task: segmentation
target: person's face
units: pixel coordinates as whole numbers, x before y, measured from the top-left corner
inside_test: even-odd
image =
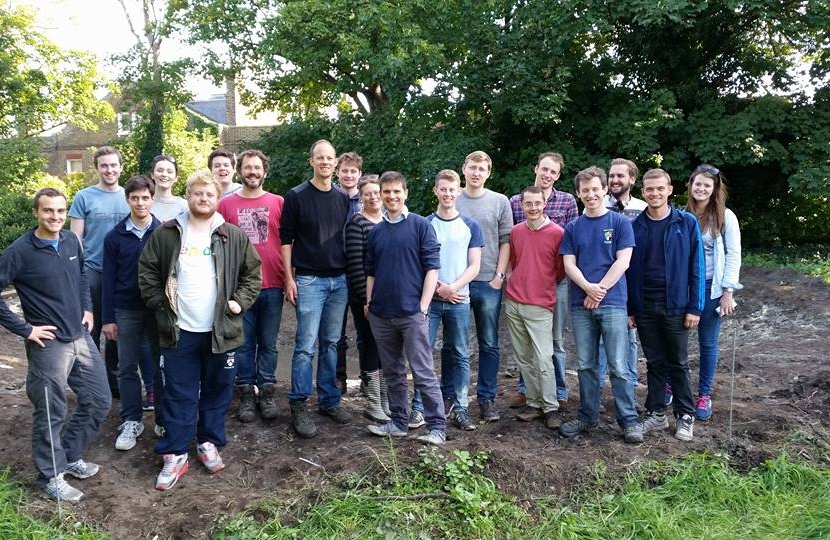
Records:
[[[315,178],[326,179],[330,179],[333,175],[336,162],[335,150],[331,144],[325,143],[319,143],[315,148],[309,162],[313,169]]]
[[[403,186],[401,182],[386,182],[381,185],[381,195],[384,206],[389,213],[396,214],[400,213],[403,209],[408,195],[407,191]]]
[[[462,169],[465,179],[465,185],[475,189],[479,189],[483,187],[490,174],[490,167],[487,161],[482,160],[482,161],[469,160],[464,165]]]
[[[147,188],[131,192],[127,197],[127,202],[130,208],[131,217],[140,220],[146,219],[150,214],[153,201],[153,196]]]
[[[451,180],[441,178],[435,186],[434,185],[433,191],[438,200],[439,208],[446,210],[454,209],[460,188],[458,184]]]
[[[611,166],[608,176],[608,190],[614,197],[618,198],[627,194],[633,187],[635,182],[635,178],[629,175],[628,166],[621,164]]]
[[[213,184],[196,184],[192,186],[191,191],[187,196],[187,200],[190,212],[194,216],[200,218],[209,218],[215,213],[218,205],[219,195]]]
[[[599,177],[594,177],[589,180],[581,182],[577,194],[587,210],[594,210],[602,207],[604,197],[607,191],[607,189],[603,187]]]
[[[673,187],[669,181],[664,175],[643,180],[643,195],[650,209],[655,210],[663,210],[668,204],[668,200],[673,191]]]
[[[66,220],[67,208],[67,203],[65,197],[55,197],[41,196],[38,201],[38,207],[32,210],[33,214],[37,220],[39,229],[48,233],[52,236],[56,236],[63,227]]]
[[[360,192],[360,197],[363,204],[364,208],[374,213],[380,211],[382,204],[380,193],[380,186],[374,183],[367,183],[362,188]]]
[[[116,154],[109,154],[97,157],[97,171],[102,182],[108,186],[113,186],[117,185],[122,171],[122,165],[119,156]]]
[[[344,161],[337,170],[337,174],[339,182],[342,188],[348,191],[352,190],[356,187],[362,172],[355,164],[348,161]]]
[[[264,165],[260,157],[251,155],[243,156],[243,160],[240,168],[242,180],[246,188],[255,190],[261,187],[264,181],[265,175]]]
[[[224,187],[232,182],[234,171],[232,162],[229,157],[221,156],[217,156],[212,160],[211,167],[211,172],[216,180],[219,181]]]
[[[161,160],[155,163],[152,173],[152,177],[156,184],[166,189],[171,189],[177,178],[176,170],[174,164],[165,160]]]
[[[699,174],[694,177],[689,189],[690,195],[695,202],[704,204],[708,203],[712,195],[714,188],[714,180],[702,174]]]
[[[545,201],[542,193],[525,193],[522,198],[521,205],[526,217],[530,221],[536,221],[543,218],[544,214]]]
[[[546,191],[550,189],[558,179],[561,173],[561,164],[549,157],[545,157],[535,166],[534,171],[536,175],[535,185]]]

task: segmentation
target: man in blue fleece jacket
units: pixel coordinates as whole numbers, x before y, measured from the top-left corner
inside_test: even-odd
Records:
[[[21,302],[23,318],[13,313],[4,301],[0,299],[0,324],[9,331],[24,338],[28,363],[26,386],[27,395],[34,406],[32,422],[32,454],[42,487],[50,497],[68,502],[78,502],[84,494],[64,480],[64,473],[80,479],[88,478],[99,472],[99,465],[82,460],[82,455],[96,436],[110,408],[111,400],[104,363],[89,333],[93,323],[92,306],[84,264],[83,251],[76,235],[63,229],[67,214],[67,202],[64,194],[54,188],[44,188],[35,194],[33,208],[38,225],[11,244],[0,257],[0,290],[13,283]],[[68,385],[77,395],[77,407],[67,423],[68,402],[65,389]]]

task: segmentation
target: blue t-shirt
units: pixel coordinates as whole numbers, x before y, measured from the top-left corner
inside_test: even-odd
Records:
[[[80,219],[84,221],[84,232],[82,240],[86,267],[97,272],[102,272],[103,262],[104,239],[108,233],[131,211],[126,201],[123,188],[119,187],[116,191],[105,191],[94,185],[79,191],[72,202],[69,212],[69,218]]]
[[[559,251],[560,255],[575,255],[577,266],[589,283],[597,283],[602,279],[616,260],[617,251],[634,246],[635,242],[631,220],[620,214],[607,211],[604,215],[597,217],[582,216],[566,225],[564,237]],[[627,308],[627,285],[625,273],[619,281],[608,291],[600,305]],[[581,307],[586,297],[586,293],[572,282],[570,298],[572,307]]]
[[[439,281],[445,283],[451,283],[460,277],[469,265],[468,256],[468,249],[485,246],[481,229],[476,221],[460,214],[450,220],[446,220],[433,213],[427,217],[436,233],[437,238],[440,245],[440,260]],[[469,284],[459,289],[458,293],[466,296],[462,303],[469,303]]]

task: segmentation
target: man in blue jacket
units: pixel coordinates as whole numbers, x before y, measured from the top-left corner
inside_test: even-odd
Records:
[[[13,283],[21,302],[23,317],[14,314],[4,301],[0,299],[0,324],[9,331],[24,338],[28,365],[26,392],[34,407],[32,422],[32,455],[42,487],[50,497],[67,502],[78,502],[84,494],[64,479],[65,474],[84,480],[98,473],[100,466],[83,460],[82,455],[97,435],[112,403],[104,363],[89,333],[93,323],[92,306],[82,250],[78,236],[63,228],[67,215],[67,202],[64,194],[54,188],[44,188],[35,194],[33,208],[38,225],[13,242],[0,257],[0,290]],[[65,389],[68,385],[77,396],[77,405],[70,419],[66,421],[69,406]]]
[[[130,179],[124,187],[124,193],[131,212],[107,234],[104,241],[102,301],[102,332],[109,341],[118,341],[118,387],[121,399],[120,414],[122,422],[115,444],[117,450],[130,450],[135,446],[137,437],[143,432],[142,413],[142,382],[139,373],[139,363],[144,352],[143,341],[148,339],[150,347],[150,354],[157,365],[159,357],[158,337],[154,313],[147,309],[142,299],[138,283],[138,263],[140,255],[152,232],[161,222],[151,214],[155,189],[155,182],[147,176],[139,175]],[[156,425],[163,426],[162,414],[163,400],[158,395],[158,409],[155,414]],[[162,393],[163,388],[160,382],[152,387]]]
[[[674,392],[674,415],[676,419],[676,438],[683,441],[692,441],[695,406],[691,389],[688,359],[688,331],[697,327],[703,306],[705,273],[702,240],[697,220],[694,216],[673,207],[668,201],[673,189],[669,175],[663,169],[651,169],[643,177],[643,195],[649,207],[632,222],[636,244],[627,275],[629,325],[637,328],[647,363],[648,393],[646,403],[646,415],[642,421],[643,433],[668,428],[669,424],[665,414],[664,388],[669,382]]]

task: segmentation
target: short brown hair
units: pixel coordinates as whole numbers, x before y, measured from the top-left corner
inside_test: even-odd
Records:
[[[103,156],[110,155],[117,155],[119,162],[119,164],[123,163],[123,159],[120,153],[117,149],[112,146],[101,146],[94,152],[93,157],[94,165],[97,169],[98,163],[98,159]]]
[[[239,154],[236,165],[236,170],[240,177],[242,176],[242,165],[244,158],[249,157],[258,157],[262,161],[264,173],[267,175],[269,169],[269,165],[270,159],[261,151],[257,149],[248,149]]]
[[[616,165],[622,165],[627,167],[628,171],[628,175],[635,178],[635,180],[639,173],[637,165],[633,161],[623,158],[614,158],[610,164],[609,169]]]
[[[574,180],[576,191],[578,192],[582,182],[587,182],[594,178],[599,178],[603,188],[607,188],[608,184],[606,174],[604,170],[596,166],[591,166],[577,173]]]
[[[457,172],[453,170],[449,169],[443,169],[436,174],[435,181],[435,185],[437,186],[440,180],[448,180],[455,183],[460,185],[460,178]]]
[[[643,181],[648,179],[652,179],[661,177],[665,177],[670,185],[671,183],[671,178],[669,174],[665,170],[658,168],[654,168],[646,171],[642,177]]]
[[[467,155],[464,161],[464,165],[466,165],[468,161],[485,162],[488,164],[488,170],[492,173],[492,159],[486,152],[479,150],[471,152]]]
[[[544,152],[539,155],[537,161],[537,165],[544,159],[549,157],[554,161],[560,164],[560,173],[564,166],[564,158],[561,153],[553,152]]]
[[[343,163],[352,163],[358,168],[361,172],[363,168],[363,158],[355,152],[347,152],[337,157],[337,168],[339,169]]]
[[[234,153],[224,148],[217,148],[210,153],[208,157],[208,169],[212,168],[212,164],[215,157],[225,157],[231,160],[231,168],[235,167],[236,162],[235,158]]]
[[[520,200],[524,202],[525,194],[538,194],[542,196],[544,200],[544,193],[541,187],[533,185],[534,186],[529,186],[523,189],[520,196]]]
[[[380,176],[379,181],[382,188],[383,184],[392,183],[401,183],[404,190],[407,190],[407,182],[404,176],[400,172],[396,171],[386,171]]]
[[[45,187],[36,192],[33,198],[33,204],[32,208],[36,211],[39,207],[39,202],[42,197],[51,197],[49,198],[61,197],[67,200],[66,195],[58,189],[50,187]]]

